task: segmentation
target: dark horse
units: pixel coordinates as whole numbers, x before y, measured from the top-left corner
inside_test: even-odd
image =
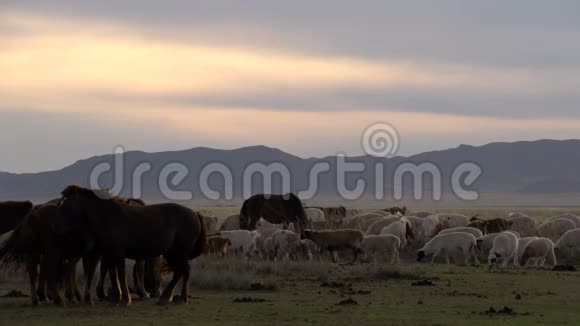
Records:
[[[251,197],[244,202],[240,214],[240,225],[241,229],[254,230],[259,219],[262,218],[271,223],[278,224],[282,223],[287,224],[293,223],[301,235],[307,226],[308,222],[304,207],[300,199],[295,194],[277,195],[272,195],[258,194]]]
[[[158,265],[162,263],[161,257],[156,257],[156,258],[144,260],[136,260],[133,269],[133,273],[134,289],[142,300],[150,298],[150,292],[152,297],[160,297],[160,291],[161,275],[156,271],[159,271]],[[108,273],[109,267],[102,261],[101,261],[99,278],[96,289],[98,297],[102,300],[106,298],[104,286],[105,279]],[[116,197],[114,200],[119,200],[131,206],[146,206],[145,202],[140,199]]]
[[[0,235],[8,232],[12,230],[18,226],[26,215],[32,210],[33,204],[29,201],[18,202],[16,201],[9,201],[5,202],[0,202]]]
[[[15,264],[17,266],[25,262],[30,280],[32,303],[35,305],[47,299],[46,288],[48,287],[49,294],[56,304],[64,304],[60,292],[63,281],[67,289],[67,297],[71,300],[76,299],[80,300],[81,296],[74,277],[74,272],[77,262],[88,250],[85,246],[92,247],[92,244],[85,242],[81,233],[70,236],[58,233],[58,225],[63,224],[59,206],[46,204],[34,207],[13,232],[9,239],[5,242],[0,250],[0,258],[5,265]],[[93,274],[88,274],[95,269],[85,266],[85,273],[87,283],[84,290],[90,289],[90,280]]]
[[[162,305],[172,301],[175,285],[183,278],[180,301],[187,304],[190,273],[189,261],[199,256],[206,250],[206,231],[199,215],[190,209],[180,205],[171,203],[143,206],[132,206],[122,201],[109,198],[96,191],[76,186],[68,186],[62,193],[61,209],[66,224],[62,228],[68,228],[69,232],[88,231],[95,242],[98,252],[109,269],[112,285],[119,291],[114,291],[117,295],[116,300],[124,304],[131,304],[131,299],[126,279],[125,258],[139,260],[148,259],[163,255],[173,272],[173,277],[159,300]]]

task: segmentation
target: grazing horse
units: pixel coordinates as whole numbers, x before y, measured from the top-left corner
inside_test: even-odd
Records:
[[[272,195],[258,194],[251,197],[244,202],[240,214],[240,225],[241,229],[250,230],[255,230],[257,221],[261,218],[273,224],[288,224],[293,223],[301,235],[308,224],[307,216],[303,205],[299,198],[294,194],[278,195]]]
[[[95,242],[98,252],[109,269],[112,286],[117,289],[115,301],[128,305],[132,302],[127,284],[125,265],[125,258],[138,260],[149,259],[163,255],[173,272],[173,277],[161,296],[159,303],[166,304],[172,301],[174,290],[178,282],[183,278],[180,302],[188,303],[188,292],[190,273],[189,261],[201,255],[206,247],[206,231],[199,214],[186,207],[172,203],[142,206],[132,206],[122,201],[107,197],[105,193],[72,185],[63,190],[60,206],[65,222],[62,227],[72,233],[86,230]]]
[[[18,202],[16,201],[8,201],[4,202],[0,202],[0,235],[4,234],[12,230],[18,226],[26,215],[32,210],[33,204],[29,201]]]

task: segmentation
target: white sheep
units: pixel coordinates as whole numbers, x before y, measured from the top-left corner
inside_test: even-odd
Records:
[[[502,233],[491,233],[477,238],[477,242],[480,253],[482,255],[486,257],[488,256],[493,247],[493,242],[497,236],[501,234]]]
[[[413,212],[408,215],[417,217],[421,218],[424,218],[429,216],[434,215],[436,216],[437,214],[432,212],[426,211],[416,211],[418,212]]]
[[[384,217],[383,215],[372,213],[364,214],[348,217],[342,220],[342,227],[346,229],[351,229],[366,230],[370,224],[374,223],[375,221],[383,219]]]
[[[580,249],[580,228],[575,228],[577,229],[570,230],[564,233],[560,239],[555,243],[555,247],[556,253],[561,254],[565,256],[573,256],[578,249]]]
[[[464,215],[456,214],[438,214],[439,221],[442,222],[443,220],[447,220],[450,228],[463,227],[467,226],[469,223],[469,218]]]
[[[259,235],[258,231],[236,230],[230,231],[221,231],[220,236],[227,238],[231,241],[230,251],[238,253],[247,257],[256,254],[256,240]]]
[[[379,235],[383,229],[391,224],[401,220],[401,217],[397,216],[387,216],[389,217],[384,217],[372,223],[366,230],[365,235]]]
[[[265,247],[265,243],[266,239],[270,238],[275,232],[279,231],[279,229],[271,227],[263,227],[257,230],[259,235],[256,238],[256,250],[260,253],[261,253],[264,258],[268,258],[268,253]]]
[[[272,239],[272,237],[267,237],[263,242],[262,248],[261,251],[265,259],[275,260],[276,254]]]
[[[519,260],[528,244],[532,241],[533,241],[540,238],[537,237],[523,237],[525,238],[520,238],[518,241],[518,249],[516,253],[513,258],[514,266],[518,266],[520,265],[520,261]]]
[[[455,228],[445,229],[438,233],[438,235],[456,232],[462,232],[469,233],[473,235],[477,238],[479,238],[483,236],[483,234],[479,229],[471,227],[453,227]]]
[[[539,236],[544,237],[556,242],[568,231],[576,228],[575,223],[568,219],[562,218],[551,220],[541,224],[538,227]]]
[[[302,253],[304,254],[306,259],[311,260],[316,259],[320,259],[321,257],[320,253],[320,249],[316,244],[316,243],[309,239],[302,239],[300,244],[302,249]]]
[[[549,221],[562,218],[562,219],[566,219],[572,221],[575,225],[576,228],[580,228],[580,217],[576,215],[568,213],[569,214],[563,214],[558,216],[552,217],[548,219]]]
[[[382,210],[378,210],[376,211],[371,212],[371,214],[383,215],[381,216],[385,217],[392,216],[392,214],[386,211]]]
[[[454,232],[441,235],[438,235],[432,239],[421,249],[417,253],[417,261],[421,261],[425,258],[430,259],[432,264],[439,255],[443,256],[447,264],[450,264],[450,256],[456,258],[458,254],[462,254],[465,260],[465,265],[469,264],[470,259],[474,261],[474,264],[479,265],[479,261],[477,256],[477,244],[475,236],[469,233],[461,232]]]
[[[512,212],[508,214],[508,220],[511,220],[515,218],[524,217],[531,218],[530,216],[524,213],[520,212]]]
[[[495,265],[496,266],[506,267],[508,263],[513,257],[517,253],[518,247],[518,237],[514,233],[510,232],[501,232],[494,240],[492,249],[488,257],[488,261],[491,266]]]
[[[538,235],[538,231],[536,227],[536,221],[531,218],[527,216],[516,216],[509,219],[509,221],[513,223],[509,226],[509,230],[517,231],[522,237],[532,237]]]
[[[207,235],[213,235],[219,233],[219,220],[217,217],[203,216],[202,217],[203,221],[205,225]]]
[[[380,235],[392,235],[396,236],[400,239],[401,247],[402,248],[406,247],[408,239],[413,239],[414,235],[411,229],[410,225],[406,219],[400,220],[390,224],[382,229],[380,232]]]
[[[326,220],[324,211],[318,208],[309,208],[305,209],[308,221],[311,223],[324,223]]]
[[[383,262],[390,258],[390,264],[399,264],[399,250],[401,243],[399,237],[392,235],[371,235],[369,236],[365,236],[361,244],[361,249],[366,259],[372,258],[372,259],[375,264],[379,261]]]
[[[285,230],[277,230],[271,237],[273,246],[278,260],[285,260],[289,258],[297,258],[297,255],[301,247],[300,235],[291,231]]]
[[[546,259],[550,259],[550,264],[554,266],[558,264],[555,256],[554,247],[554,242],[547,238],[539,238],[529,242],[520,258],[520,264],[525,266],[529,264],[531,260],[534,267],[542,267],[545,265]]]
[[[240,228],[240,221],[239,214],[234,214],[225,218],[222,223],[219,229],[221,231],[226,231],[239,230]]]
[[[260,218],[256,223],[256,229],[268,228],[272,228],[280,230],[286,229],[286,225],[283,223],[277,224],[271,223],[263,218]]]
[[[423,218],[412,216],[407,216],[405,217],[409,222],[413,231],[415,239],[414,243],[418,244],[423,245],[430,240],[436,229],[439,222],[437,217],[433,215]]]
[[[322,251],[326,250],[330,252],[333,260],[335,263],[337,261],[336,256],[336,250],[352,250],[354,255],[353,262],[356,260],[360,251],[360,245],[364,237],[363,233],[359,230],[349,229],[316,231],[308,229],[304,231],[304,237],[313,241],[320,249]]]

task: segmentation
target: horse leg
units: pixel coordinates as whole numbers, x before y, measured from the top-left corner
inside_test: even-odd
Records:
[[[174,289],[177,284],[182,276],[182,268],[180,268],[178,261],[174,256],[170,255],[164,255],[166,260],[173,271],[173,275],[172,279],[163,292],[160,298],[159,303],[160,305],[164,305],[170,303],[173,298]]]
[[[46,274],[46,279],[48,287],[49,293],[51,297],[56,305],[64,306],[65,304],[61,294],[61,273],[62,262],[59,256],[52,255],[47,255],[45,264]]]
[[[113,260],[109,259],[104,259],[104,263],[107,267],[112,288],[109,294],[109,298],[111,302],[116,303],[121,303],[121,291],[120,287],[118,274],[117,267]]]
[[[42,256],[38,256],[39,266],[39,275],[38,280],[37,295],[39,302],[44,302],[48,301],[48,299],[46,289],[47,286],[46,277],[47,270],[46,265],[46,261],[45,263],[46,258]]]
[[[145,260],[136,260],[133,270],[134,276],[133,275],[134,281],[134,285],[135,289],[139,296],[141,300],[146,300],[150,299],[150,297],[145,288],[144,284],[145,264]]]
[[[189,292],[188,294],[189,287],[190,273],[191,267],[187,259],[188,258],[184,258],[182,262],[180,264],[182,268],[182,276],[183,274],[182,283],[182,291],[178,303],[187,304],[188,304],[189,300]]]
[[[108,267],[105,263],[105,261],[102,257],[100,260],[100,268],[99,279],[97,284],[96,291],[97,297],[101,300],[106,300],[107,296],[104,289],[104,284],[106,276],[108,272]]]
[[[160,256],[154,258],[145,260],[144,282],[145,290],[150,293],[151,298],[156,298],[161,295],[160,290],[162,277],[161,272],[163,258]]]
[[[124,258],[116,260],[116,267],[118,274],[118,278],[120,283],[121,295],[121,303],[124,305],[130,305],[132,302],[131,295],[129,290],[127,281],[126,272],[125,259]]]
[[[91,305],[95,305],[91,295],[92,283],[96,269],[97,264],[99,259],[98,256],[90,255],[83,258],[83,268],[85,279],[84,302]]]
[[[352,264],[356,263],[356,261],[358,257],[360,250],[359,248],[353,248],[353,252],[354,258],[353,256]]]
[[[76,276],[77,265],[79,260],[78,258],[74,258],[64,263],[65,273],[64,277],[65,275],[66,296],[69,302],[82,302],[82,297],[78,287]]]
[[[39,256],[33,255],[35,256],[28,257],[27,262],[27,271],[29,276],[30,288],[31,297],[32,305],[36,306],[39,302],[37,290],[38,267],[39,263]]]

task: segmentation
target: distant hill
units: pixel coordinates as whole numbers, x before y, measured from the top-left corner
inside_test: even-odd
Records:
[[[376,186],[374,168],[380,162],[385,168],[383,189],[387,198],[392,195],[393,175],[395,168],[405,162],[421,163],[431,162],[440,168],[443,178],[443,193],[450,194],[450,176],[455,167],[464,162],[476,162],[481,168],[483,173],[473,188],[483,193],[530,194],[547,194],[580,193],[580,140],[541,140],[509,143],[493,143],[478,147],[463,145],[452,149],[422,153],[408,157],[398,157],[387,159],[364,156],[346,158],[347,162],[364,163],[367,168],[365,172],[348,174],[346,180],[348,188],[353,188],[357,177],[366,180],[365,196],[371,196]],[[132,191],[132,173],[140,163],[151,163],[152,170],[146,173],[142,180],[143,198],[159,200],[165,198],[159,188],[159,176],[163,167],[170,163],[181,163],[189,169],[188,177],[172,190],[193,190],[194,199],[204,199],[199,184],[200,173],[207,164],[218,162],[224,164],[232,172],[234,187],[234,198],[241,199],[243,194],[243,172],[247,166],[255,162],[268,163],[282,163],[291,173],[291,191],[298,192],[307,189],[311,167],[319,163],[329,163],[330,171],[319,175],[317,197],[333,198],[338,196],[336,177],[336,157],[312,158],[305,159],[284,152],[278,149],[261,146],[254,146],[230,150],[223,150],[201,147],[180,151],[150,153],[134,151],[123,154],[125,171],[123,195],[130,195]],[[47,199],[58,197],[61,190],[70,183],[88,186],[90,173],[98,164],[105,162],[113,164],[114,155],[103,155],[81,160],[60,170],[38,173],[16,174],[0,172],[0,199]],[[209,185],[216,190],[223,189],[223,178],[213,174],[209,179]],[[412,179],[408,177],[404,179],[404,191],[407,199],[412,192]],[[112,173],[106,173],[100,183],[102,187],[112,187]],[[272,192],[281,193],[281,178],[274,176],[272,184]],[[260,178],[254,178],[252,192],[263,192]],[[427,179],[425,188],[430,189],[432,185]]]

